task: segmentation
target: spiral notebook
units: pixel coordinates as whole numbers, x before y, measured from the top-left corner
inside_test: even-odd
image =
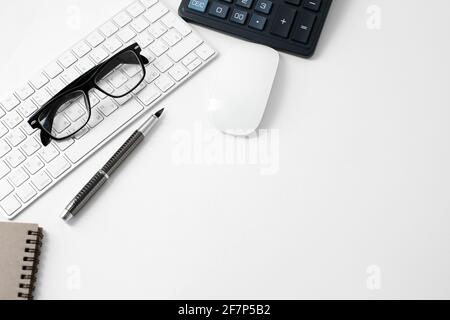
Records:
[[[0,222],[0,300],[7,300],[24,299],[29,300],[33,299],[33,293],[36,282],[36,275],[38,268],[39,258],[43,235],[43,230],[36,224]]]

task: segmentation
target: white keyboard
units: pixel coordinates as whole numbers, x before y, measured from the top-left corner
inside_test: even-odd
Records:
[[[5,99],[0,101],[0,211],[10,219],[16,216],[82,162],[127,126],[209,62],[217,53],[208,45],[180,18],[158,0],[141,0],[133,3],[115,16],[48,65],[43,71],[32,78],[22,87]],[[91,92],[92,115],[87,127],[75,137],[58,142],[53,141],[49,146],[43,147],[40,141],[39,130],[35,131],[28,125],[27,120],[30,115],[68,84],[95,65],[100,63],[121,49],[136,41],[143,49],[142,54],[148,58],[150,62],[146,67],[147,75],[145,81],[131,94],[121,99],[112,99],[95,90]]]

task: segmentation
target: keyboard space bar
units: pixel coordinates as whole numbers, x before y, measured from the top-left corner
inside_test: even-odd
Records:
[[[143,110],[143,108],[136,100],[131,100],[124,105],[121,106],[99,124],[88,132],[64,152],[73,163],[77,162],[106,139],[112,134],[116,132],[119,128],[130,120],[134,116]]]

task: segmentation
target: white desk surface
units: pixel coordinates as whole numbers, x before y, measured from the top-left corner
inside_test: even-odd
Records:
[[[275,143],[270,148],[272,174],[263,174],[267,164],[208,164],[203,147],[208,146],[209,125],[205,109],[211,79],[221,66],[220,57],[161,104],[167,108],[166,118],[144,145],[116,175],[73,225],[68,226],[59,219],[60,211],[78,190],[127,137],[130,129],[95,155],[17,218],[17,222],[37,222],[45,228],[45,241],[36,295],[37,299],[128,298],[274,298],[450,298],[450,165],[450,38],[449,1],[439,0],[428,6],[418,0],[335,0],[315,56],[310,61],[282,53],[277,78],[262,126],[275,136]],[[0,13],[2,40],[0,71],[1,96],[9,93],[60,53],[128,4],[128,0],[107,1],[79,0],[16,0],[2,3]],[[227,36],[196,26],[197,31],[222,53],[240,42]],[[199,164],[174,161],[182,146],[192,147],[191,158],[198,156]],[[376,10],[381,10],[380,29],[371,29],[376,23]],[[180,0],[167,0],[168,5],[176,11]],[[192,138],[181,143],[177,138]],[[189,157],[189,147],[183,155]]]

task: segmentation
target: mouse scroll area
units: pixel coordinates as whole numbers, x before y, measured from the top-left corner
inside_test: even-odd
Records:
[[[269,97],[278,66],[279,56],[278,52],[271,48],[259,44],[249,43],[241,41],[238,45],[234,46],[225,52],[221,54],[216,63],[220,64],[213,86],[207,108],[209,119],[212,125],[222,132],[232,135],[241,136],[245,136],[249,135],[257,130],[262,120]]]

